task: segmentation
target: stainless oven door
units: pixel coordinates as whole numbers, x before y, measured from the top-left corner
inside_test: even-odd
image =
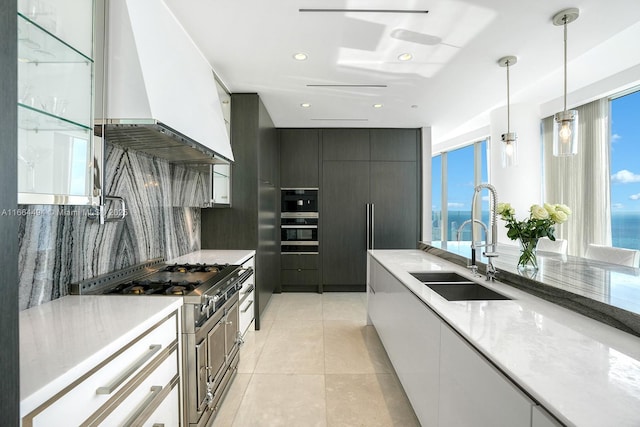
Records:
[[[219,379],[224,372],[226,358],[225,349],[225,322],[223,317],[208,334],[208,349],[209,365],[211,369],[211,381],[213,384],[213,390],[215,390]]]

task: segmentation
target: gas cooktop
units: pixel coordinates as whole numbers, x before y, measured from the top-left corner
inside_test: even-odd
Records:
[[[200,294],[213,288],[240,268],[236,265],[222,264],[165,264],[160,258],[149,262],[87,280],[71,285],[71,294],[116,294],[139,295],[181,295]]]

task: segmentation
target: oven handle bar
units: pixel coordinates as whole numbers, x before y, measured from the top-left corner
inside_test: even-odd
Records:
[[[102,395],[107,395],[112,393],[116,389],[128,378],[156,354],[163,346],[159,344],[154,344],[149,347],[146,353],[141,356],[107,386],[98,387],[95,394]]]

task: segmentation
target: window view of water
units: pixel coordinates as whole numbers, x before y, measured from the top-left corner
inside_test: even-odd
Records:
[[[612,245],[616,247],[620,247],[632,249],[640,249],[640,212],[618,212],[612,211],[612,218],[611,222],[612,234]]]
[[[640,122],[639,118],[640,104],[640,90],[611,100],[610,170],[611,174],[611,216],[612,246],[633,249],[640,249]]]
[[[471,218],[471,211],[456,211],[448,210],[448,223],[447,227],[448,231],[448,241],[456,241],[458,228],[467,220]],[[432,225],[433,229],[432,234],[434,240],[439,240],[441,235],[440,231],[442,227],[442,218],[441,211],[432,211]],[[460,237],[460,241],[471,241],[471,227],[468,223],[461,232]],[[489,215],[488,211],[483,211],[481,215],[481,221],[489,227]],[[484,232],[482,232],[481,240],[485,240]]]

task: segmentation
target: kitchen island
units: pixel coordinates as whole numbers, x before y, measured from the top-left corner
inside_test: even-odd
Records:
[[[502,281],[532,294],[640,337],[640,269],[612,264],[573,256],[539,251],[537,256],[539,269],[534,272],[519,272],[516,267],[520,251],[518,247],[499,243],[496,252],[500,255],[492,260],[498,271],[497,278]],[[420,249],[462,266],[468,265],[470,261],[470,242],[420,242]],[[478,254],[479,267],[482,272],[486,264],[486,258]]]
[[[512,299],[493,301],[448,301],[412,276],[410,272],[451,271],[472,279],[467,269],[421,250],[369,250],[368,301],[369,318],[378,332],[422,425],[516,425],[639,426],[640,419],[640,339],[634,336],[499,282],[480,284]]]

